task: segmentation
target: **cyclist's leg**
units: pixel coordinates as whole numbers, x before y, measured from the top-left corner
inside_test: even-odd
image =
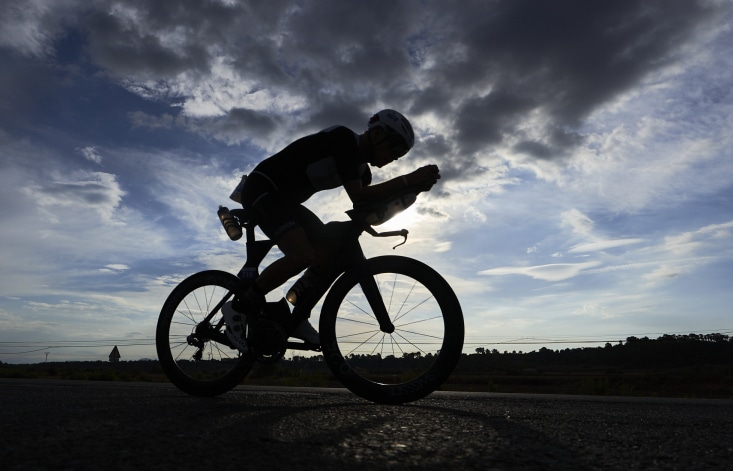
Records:
[[[280,286],[286,281],[311,265],[315,258],[315,254],[310,242],[303,227],[299,226],[294,226],[282,235],[277,242],[278,247],[283,254],[282,258],[276,260],[262,270],[255,283],[257,287],[262,293],[266,294]]]
[[[270,239],[274,240],[283,254],[282,258],[278,259],[262,270],[253,287],[257,291],[264,295],[280,286],[289,279],[313,264],[316,259],[316,254],[313,247],[311,234],[318,231],[323,225],[320,219],[313,213],[302,205],[291,201],[278,192],[265,192],[257,197],[256,201],[251,206],[257,222],[261,229]]]

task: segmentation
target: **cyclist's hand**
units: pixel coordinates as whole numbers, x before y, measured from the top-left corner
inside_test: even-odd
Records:
[[[428,165],[423,167],[422,167],[405,176],[409,186],[413,187],[420,191],[426,191],[430,190],[440,177],[440,174],[437,165]]]

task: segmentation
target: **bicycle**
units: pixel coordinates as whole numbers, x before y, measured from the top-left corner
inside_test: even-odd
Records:
[[[258,267],[275,243],[269,239],[255,240],[255,227],[244,209],[232,209],[229,214],[246,235],[246,260],[239,275],[217,270],[208,270],[191,275],[174,288],[162,307],[156,330],[156,347],[161,366],[171,382],[184,392],[197,396],[215,396],[231,390],[247,376],[255,362],[272,363],[282,358],[288,349],[321,352],[332,374],[348,389],[360,397],[376,403],[399,404],[421,399],[439,388],[451,374],[461,355],[464,337],[464,322],[460,304],[453,290],[443,277],[423,262],[403,256],[385,255],[366,259],[358,238],[365,232],[375,237],[405,237],[398,246],[407,242],[407,229],[380,233],[373,228],[411,204],[415,198],[401,194],[387,203],[346,211],[351,220],[326,223],[320,236],[334,248],[338,263],[315,283],[291,311],[285,299],[267,303],[262,316],[247,316],[248,353],[242,355],[228,341],[221,309],[224,304],[245,291],[258,272]],[[324,295],[319,324],[321,346],[288,339],[288,333],[307,317]]]

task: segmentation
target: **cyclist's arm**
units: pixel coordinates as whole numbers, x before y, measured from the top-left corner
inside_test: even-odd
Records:
[[[408,174],[374,185],[363,185],[362,180],[355,180],[344,183],[344,187],[354,205],[377,203],[405,190],[407,188],[413,188],[416,192],[428,191],[437,181],[440,177],[438,167],[434,165],[428,165]]]
[[[378,184],[370,185],[363,185],[362,180],[355,180],[345,183],[344,187],[350,199],[355,206],[380,202],[405,189],[406,185],[402,177],[398,177]]]

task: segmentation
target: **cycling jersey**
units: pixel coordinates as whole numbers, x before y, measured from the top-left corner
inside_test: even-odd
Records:
[[[371,183],[371,175],[367,163],[361,161],[358,148],[358,135],[344,126],[334,126],[320,132],[298,139],[276,154],[257,165],[252,173],[259,173],[268,178],[275,191],[280,192],[287,198],[299,203],[303,202],[319,191],[337,188],[347,182],[360,179],[365,186]]]
[[[358,145],[358,135],[346,127],[335,126],[317,133],[298,139],[276,154],[257,165],[248,178],[242,191],[243,205],[266,235],[276,241],[284,234],[294,227],[301,226],[309,233],[322,223],[316,215],[300,204],[319,191],[337,188],[350,181],[361,180],[364,186],[371,184],[371,173],[367,164],[361,160]]]

